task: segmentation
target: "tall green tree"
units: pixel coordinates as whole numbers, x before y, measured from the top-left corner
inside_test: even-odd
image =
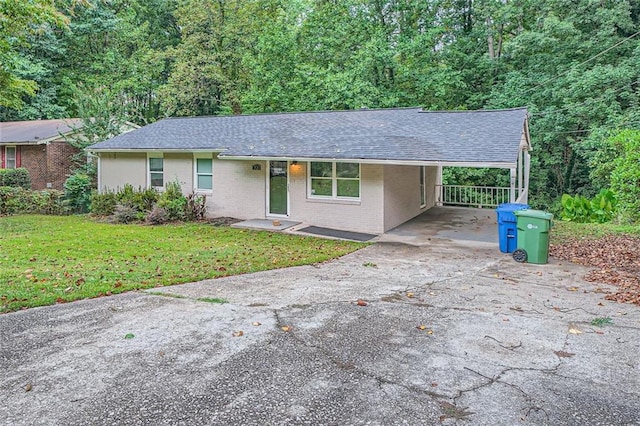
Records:
[[[0,107],[19,109],[24,105],[23,97],[33,95],[38,87],[36,81],[26,76],[29,63],[20,54],[20,49],[28,46],[29,36],[41,31],[47,31],[50,27],[64,28],[68,22],[67,18],[55,8],[54,0],[0,0]]]

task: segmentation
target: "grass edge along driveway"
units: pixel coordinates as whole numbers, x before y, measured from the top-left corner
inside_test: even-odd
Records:
[[[0,312],[8,312],[30,307],[41,306],[120,293],[127,291],[196,281],[218,277],[321,262],[342,256],[365,246],[364,244],[226,227],[216,227],[206,223],[189,223],[158,226],[136,225],[118,225],[97,222],[86,216],[50,216],[25,215],[21,216],[0,217]]]

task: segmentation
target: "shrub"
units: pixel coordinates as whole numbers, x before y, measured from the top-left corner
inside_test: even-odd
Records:
[[[127,204],[133,207],[138,211],[142,213],[145,213],[150,211],[159,198],[159,192],[154,188],[144,189],[140,187],[136,190],[132,185],[127,184],[116,193],[117,202],[121,204]]]
[[[153,187],[145,189],[140,188],[134,192],[133,197],[133,205],[141,212],[150,212],[159,199],[160,193]]]
[[[64,189],[66,201],[69,208],[72,212],[80,213],[84,213],[89,210],[93,185],[91,178],[86,174],[78,172],[71,175],[64,183]]]
[[[165,209],[156,205],[146,216],[145,219],[146,222],[153,225],[157,225],[166,223],[168,221],[168,217],[167,213]]]
[[[25,197],[26,192],[23,188],[17,187],[2,186],[0,189],[0,214],[7,215],[23,212],[27,209],[29,204]]]
[[[561,199],[562,207],[562,220],[584,223],[589,222],[595,222],[602,223],[610,221],[613,217],[616,208],[617,202],[615,195],[611,190],[603,189],[597,196],[590,200],[583,196],[579,195],[572,197],[568,194],[564,194]]]
[[[65,210],[63,203],[63,192],[54,190],[36,191],[27,190],[21,187],[0,187],[0,214],[4,215],[19,214],[28,214],[32,213],[53,215],[54,214],[64,214]]]
[[[191,192],[186,198],[185,215],[187,220],[193,221],[194,220],[201,220],[205,218],[206,214],[206,197],[203,195],[197,195]]]
[[[115,222],[120,223],[126,224],[134,222],[140,220],[139,213],[136,208],[128,204],[117,204],[114,211],[113,218]]]
[[[14,169],[0,169],[0,186],[13,187],[19,187],[25,189],[30,189],[31,185],[30,176],[28,170],[24,168],[16,168]]]
[[[64,192],[56,190],[45,190],[41,191],[32,191],[32,201],[35,213],[47,215],[62,215],[67,213],[64,202]]]
[[[94,192],[92,193],[90,201],[90,212],[95,215],[100,216],[109,216],[114,214],[115,209],[117,202],[117,194],[111,191],[107,191],[102,193]]]
[[[608,142],[621,154],[613,159],[613,169],[611,173],[611,189],[615,192],[618,197],[621,213],[621,219],[631,222],[636,222],[640,221],[640,130],[624,130]]]
[[[187,200],[183,195],[179,182],[176,181],[167,183],[165,190],[160,196],[158,202],[158,206],[163,208],[166,211],[168,220],[182,220],[186,219],[185,210]]]

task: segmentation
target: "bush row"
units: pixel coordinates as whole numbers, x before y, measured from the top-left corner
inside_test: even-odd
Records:
[[[190,194],[184,197],[179,182],[169,182],[164,191],[160,192],[153,188],[140,188],[136,189],[131,185],[126,185],[117,191],[108,191],[101,193],[92,193],[90,201],[90,210],[92,214],[99,216],[105,216],[117,223],[127,223],[144,221],[151,224],[160,224],[172,221],[190,221],[203,219],[206,215],[205,196]]]
[[[65,214],[67,210],[64,200],[64,192],[55,190],[33,191],[19,187],[0,186],[0,215],[23,214],[37,214],[58,215]]]
[[[25,189],[30,189],[31,185],[29,172],[24,168],[16,168],[14,169],[0,169],[0,187],[19,187]]]

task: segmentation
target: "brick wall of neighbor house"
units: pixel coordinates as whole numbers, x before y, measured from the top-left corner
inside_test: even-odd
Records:
[[[21,151],[21,166],[27,169],[30,175],[32,189],[37,190],[52,189],[63,190],[65,181],[72,172],[73,168],[73,164],[72,157],[80,151],[64,141],[54,141],[47,144],[39,145],[26,145],[19,148]]]
[[[290,215],[293,220],[304,222],[318,226],[351,231],[378,234],[384,232],[383,213],[383,165],[361,164],[361,180],[360,201],[324,200],[308,198],[307,193],[307,164],[301,161],[295,168],[289,167],[290,205]]]
[[[384,165],[384,225],[385,231],[390,229],[416,216],[427,209],[427,207],[420,209],[420,166],[412,166]]]
[[[100,191],[104,191],[105,189],[114,190],[121,188],[127,183],[133,185],[135,188],[147,186],[147,174],[146,153],[101,153],[99,162],[100,174],[99,179]]]
[[[63,141],[54,141],[47,144],[47,162],[48,176],[44,187],[50,187],[54,189],[62,190],[66,180],[71,174],[74,168],[73,157],[80,152],[80,150]]]
[[[46,189],[47,177],[47,154],[45,145],[29,145],[20,147],[21,153],[21,166],[27,169],[29,173],[31,181],[31,188],[35,190]]]

